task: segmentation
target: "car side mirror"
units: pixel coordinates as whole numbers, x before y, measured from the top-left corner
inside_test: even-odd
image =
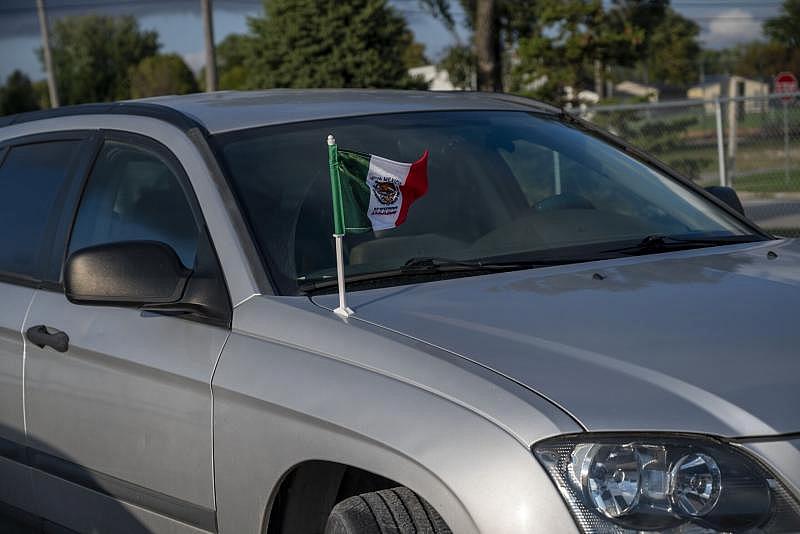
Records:
[[[127,241],[93,246],[81,249],[71,254],[67,261],[64,274],[65,292],[69,301],[79,304],[143,306],[177,303],[182,297],[192,271],[184,267],[175,251],[164,243],[152,241]]]
[[[724,186],[710,186],[705,188],[706,191],[725,203],[740,214],[745,215],[744,209],[736,191],[732,188]]]

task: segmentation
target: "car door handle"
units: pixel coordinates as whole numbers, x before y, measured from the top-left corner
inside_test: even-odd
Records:
[[[59,352],[66,352],[69,347],[69,338],[67,334],[61,331],[42,325],[35,325],[26,330],[26,336],[29,341],[40,348],[48,346]]]

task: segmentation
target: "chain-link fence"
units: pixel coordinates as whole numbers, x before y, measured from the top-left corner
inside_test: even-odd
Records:
[[[792,95],[775,95],[752,97],[722,98],[715,100],[689,100],[644,104],[598,106],[574,111],[580,115],[652,154],[703,186],[722,184],[734,187],[741,197],[747,214],[763,228],[780,235],[800,236],[800,92]]]

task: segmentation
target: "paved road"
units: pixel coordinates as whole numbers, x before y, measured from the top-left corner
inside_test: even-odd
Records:
[[[743,203],[747,216],[765,229],[775,228],[780,229],[797,229],[797,234],[800,235],[800,199],[787,199],[776,198],[772,199],[744,199]]]

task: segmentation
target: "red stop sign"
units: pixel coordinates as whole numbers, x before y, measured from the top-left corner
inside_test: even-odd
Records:
[[[789,93],[794,93],[798,92],[798,81],[795,75],[790,72],[781,72],[775,76],[774,83],[774,92],[778,94]],[[793,100],[794,96],[786,96],[781,99],[787,101]]]

